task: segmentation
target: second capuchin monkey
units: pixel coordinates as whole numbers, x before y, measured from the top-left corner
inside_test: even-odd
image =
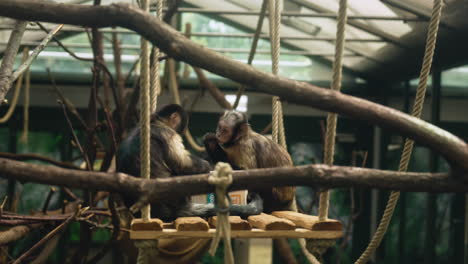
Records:
[[[163,107],[151,117],[151,159],[150,168],[151,178],[166,178],[181,175],[190,175],[204,173],[208,173],[212,168],[208,162],[189,153],[184,146],[181,135],[185,131],[188,122],[187,114],[181,106],[176,104],[171,104]],[[181,198],[160,201],[152,204],[151,209],[152,217],[156,217],[166,222],[174,221],[177,217],[196,216],[206,217],[216,215],[216,211],[213,204],[195,204],[190,201],[190,197],[179,197]],[[117,154],[117,171],[140,177],[140,128],[135,128],[130,132],[128,136],[121,144]],[[230,214],[245,217],[262,213],[262,202],[259,196],[253,196],[251,202],[247,205],[230,205]],[[137,197],[123,197],[128,206],[135,202]]]
[[[233,110],[225,112],[219,120],[216,133],[209,133],[205,135],[204,141],[207,152],[213,162],[225,161],[231,164],[233,168],[246,169],[284,167],[293,166],[292,160],[286,149],[285,149],[270,139],[253,131],[248,123],[247,116],[243,113]],[[257,186],[259,187],[248,191],[260,194],[264,204],[264,211],[268,213],[279,210],[291,210],[295,196],[295,187],[292,186],[284,187],[262,188],[262,186]]]

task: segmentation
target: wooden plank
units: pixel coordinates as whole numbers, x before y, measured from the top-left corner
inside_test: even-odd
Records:
[[[290,211],[276,211],[271,213],[273,215],[282,218],[290,220],[296,224],[296,226],[312,230],[342,230],[342,225],[340,221],[332,219],[328,219],[324,221],[319,221],[318,216],[314,216]]]
[[[229,216],[229,221],[231,226],[231,230],[251,230],[252,228],[249,222],[245,220],[238,216]],[[215,216],[210,218],[209,217],[208,223],[209,221],[210,227],[216,227],[217,225],[217,216]]]
[[[259,228],[265,230],[293,230],[295,229],[295,225],[292,221],[285,219],[262,213],[263,214],[250,216],[248,218],[249,223],[254,227]]]
[[[294,230],[265,230],[254,228],[251,230],[234,230],[230,233],[232,238],[304,238],[327,239],[336,239],[343,236],[343,231],[314,231],[302,228],[297,228]],[[176,238],[211,238],[215,235],[216,229],[211,229],[207,231],[178,231],[175,229],[165,229],[162,231],[130,231],[130,239],[153,239]]]
[[[133,219],[131,223],[131,230],[139,231],[140,230],[144,230],[159,231],[163,230],[163,224],[162,220],[155,218],[154,218],[147,221],[143,221],[143,219]]]
[[[209,230],[209,226],[207,222],[203,219],[200,217],[180,217],[176,219],[174,223],[176,230],[181,231],[207,231]]]
[[[163,223],[162,227],[164,228],[162,229],[175,229],[175,227],[174,222],[171,222],[167,223]]]

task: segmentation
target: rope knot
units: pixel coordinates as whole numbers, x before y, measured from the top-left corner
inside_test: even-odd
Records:
[[[210,175],[208,179],[209,183],[216,186],[216,188],[227,189],[228,187],[232,182],[232,170],[231,166],[227,163],[220,162],[216,164],[215,169]]]
[[[210,175],[208,179],[209,183],[216,186],[215,197],[215,205],[218,219],[217,223],[216,232],[211,244],[209,254],[214,255],[221,237],[223,237],[224,245],[225,263],[234,263],[234,260],[232,252],[232,247],[230,242],[231,234],[231,229],[229,221],[229,205],[230,201],[227,195],[227,190],[232,181],[232,167],[227,163],[220,162],[216,164],[214,171]]]

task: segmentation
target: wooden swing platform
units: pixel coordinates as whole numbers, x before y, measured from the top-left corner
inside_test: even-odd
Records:
[[[264,214],[251,216],[246,220],[242,219],[238,216],[230,216],[231,234],[231,238],[301,238],[324,239],[337,239],[343,236],[342,225],[338,220],[328,219],[325,221],[319,221],[317,216],[313,216],[290,211],[277,211],[270,214]],[[130,238],[135,240],[142,239],[188,238],[213,238],[216,232],[217,216],[208,219],[207,221],[199,217],[183,217],[177,218],[173,223],[164,223],[159,219],[152,219],[146,223],[141,219],[134,219],[131,224]]]

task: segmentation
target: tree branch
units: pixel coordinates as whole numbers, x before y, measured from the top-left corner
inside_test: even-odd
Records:
[[[8,92],[11,86],[12,80],[11,76],[13,72],[13,68],[16,56],[18,52],[20,46],[21,40],[27,25],[27,21],[16,21],[14,28],[12,31],[7,45],[5,51],[0,68],[0,105],[4,102],[5,96]]]
[[[35,160],[49,163],[59,167],[72,169],[81,170],[81,168],[71,163],[58,161],[45,156],[43,156],[36,154],[31,154],[27,153],[21,154],[16,154],[4,152],[0,152],[0,157],[3,158],[11,159],[19,161]]]
[[[420,192],[468,192],[468,184],[442,173],[422,173],[398,172],[360,168],[319,165],[309,165],[296,167],[261,169],[233,172],[233,183],[230,190],[250,189],[259,186],[263,187],[302,185],[314,187],[334,188],[353,187]],[[147,180],[134,177],[121,173],[109,173],[89,171],[80,171],[14,161],[0,158],[0,177],[14,179],[24,182],[31,182],[94,190],[104,190],[124,194],[131,197],[144,199],[150,202],[178,197],[213,192],[213,186],[208,183],[208,174]]]
[[[207,78],[201,69],[196,67],[192,67],[194,70],[198,78],[200,85],[209,91],[212,96],[219,105],[224,109],[230,110],[233,109],[232,105],[226,100],[225,95],[216,85]]]
[[[135,31],[150,41],[171,57],[238,82],[242,84],[251,86],[257,90],[265,93],[279,96],[283,99],[292,103],[314,107],[326,111],[333,112],[395,130],[401,134],[427,146],[443,155],[456,169],[468,170],[468,147],[464,141],[446,131],[417,118],[413,117],[391,108],[362,99],[312,85],[306,83],[275,76],[269,73],[259,71],[250,66],[233,60],[191,41],[168,25],[161,22],[155,17],[129,5],[123,4],[115,4],[108,6],[94,6],[75,5],[29,0],[1,0],[0,5],[0,15],[16,19],[46,21],[44,22],[62,23],[92,27],[104,27],[119,26]]]
[[[54,38],[57,33],[62,29],[63,25],[62,23],[61,25],[57,26],[54,30],[50,31],[46,36],[34,50],[26,60],[26,61],[22,63],[19,67],[12,75],[12,81],[15,81],[23,72],[29,68],[32,63],[36,58],[39,54],[45,48],[52,38]]]

